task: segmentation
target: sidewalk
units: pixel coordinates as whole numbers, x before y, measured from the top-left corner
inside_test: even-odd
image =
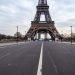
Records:
[[[71,42],[65,42],[61,41],[63,42],[57,41],[59,43],[71,44]],[[75,42],[72,42],[72,44],[75,44]]]
[[[0,43],[0,47],[12,45],[19,44],[24,44],[26,42],[17,42],[19,43],[15,42],[11,42],[13,43]]]

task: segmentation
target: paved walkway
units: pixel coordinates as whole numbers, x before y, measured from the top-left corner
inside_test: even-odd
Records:
[[[56,42],[60,43],[71,44],[71,42],[65,42],[61,41],[63,42],[57,41]],[[75,44],[75,42],[72,42],[72,44]]]
[[[0,46],[8,46],[10,45],[21,44],[26,42],[17,42],[19,43],[15,42],[11,42],[13,43],[0,43]]]

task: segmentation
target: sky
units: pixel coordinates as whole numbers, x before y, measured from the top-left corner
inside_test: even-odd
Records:
[[[17,30],[17,24],[19,28],[19,30],[23,35],[27,32],[31,25],[31,21],[33,21],[36,13],[36,7],[38,4],[38,0],[0,0],[0,33],[8,35],[14,35]],[[75,0],[48,0],[48,4],[50,7],[49,9],[52,20],[55,21],[55,25],[58,31],[63,34],[63,33],[67,33],[70,34],[70,30],[71,30],[70,26],[73,26],[73,32],[75,32]]]

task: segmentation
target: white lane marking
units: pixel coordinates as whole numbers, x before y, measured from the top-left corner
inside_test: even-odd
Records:
[[[39,62],[38,66],[37,75],[42,75],[42,64],[43,52],[43,43],[42,43],[40,56]]]

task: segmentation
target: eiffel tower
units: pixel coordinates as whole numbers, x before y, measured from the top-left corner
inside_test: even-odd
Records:
[[[52,40],[55,40],[56,37],[59,38],[61,37],[56,28],[54,24],[54,20],[53,22],[49,13],[49,7],[47,3],[47,0],[39,0],[36,13],[34,20],[34,21],[31,22],[31,26],[26,35],[25,34],[25,39],[28,40],[29,39],[34,40],[35,36],[39,41],[41,33],[44,33],[45,35],[45,39],[47,39],[47,34],[49,34],[50,35]],[[44,15],[45,17],[45,21],[40,21],[41,15]],[[39,37],[36,37],[37,36]]]

